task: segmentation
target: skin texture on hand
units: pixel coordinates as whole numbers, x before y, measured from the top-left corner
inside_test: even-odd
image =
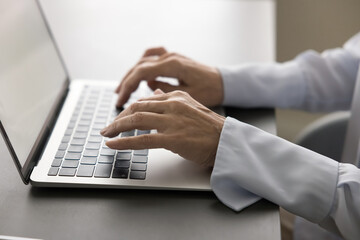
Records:
[[[132,92],[136,90],[141,80],[145,80],[148,82],[148,86],[153,90],[160,89],[164,92],[169,92],[179,90],[187,92],[197,101],[208,107],[220,105],[223,101],[223,85],[220,73],[215,67],[210,67],[199,63],[181,55],[176,53],[168,53],[163,47],[148,49],[140,60],[125,76],[117,88],[115,92],[119,94],[118,100],[116,106],[120,107],[127,102]],[[157,77],[167,77],[176,78],[178,81],[178,86],[174,86],[157,80]]]
[[[146,134],[132,137],[118,138],[114,138],[106,142],[107,146],[114,149],[139,149],[164,148],[178,154],[184,158],[195,162],[204,166],[213,166],[221,132],[225,118],[213,112],[195,100],[187,93],[180,91],[165,93],[160,90],[156,90],[154,95],[148,98],[142,99],[131,105],[119,114],[113,123],[102,130],[101,134],[106,137],[117,137],[119,133],[136,129],[145,130],[156,129],[158,133]]]

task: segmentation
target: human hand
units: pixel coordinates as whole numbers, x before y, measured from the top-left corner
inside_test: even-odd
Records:
[[[176,53],[168,53],[163,47],[148,49],[140,60],[125,76],[117,88],[115,92],[119,94],[118,100],[116,106],[120,107],[127,102],[132,92],[136,90],[141,80],[146,80],[151,90],[160,89],[165,92],[179,90],[187,92],[196,100],[208,107],[220,105],[223,100],[223,85],[220,73],[215,67],[210,67],[199,63]],[[174,86],[157,80],[157,77],[167,77],[176,78],[178,81],[178,86]]]
[[[156,90],[153,96],[135,102],[119,114],[112,123],[101,131],[101,134],[106,137],[117,137],[119,133],[136,129],[145,130],[156,129],[157,133],[143,135],[131,137],[115,138],[106,142],[107,147],[120,150],[127,149],[134,149],[165,148],[173,152],[178,154],[184,158],[195,162],[204,166],[213,166],[214,164],[218,143],[225,118],[213,112],[193,99],[187,93],[180,91],[165,93],[160,90]]]

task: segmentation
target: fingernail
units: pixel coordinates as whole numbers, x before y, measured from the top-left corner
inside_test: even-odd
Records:
[[[105,144],[107,146],[110,148],[112,148],[111,145],[113,141],[109,140],[110,141],[106,141]]]
[[[103,128],[100,132],[100,134],[104,136],[105,134],[106,136],[107,128],[106,126],[105,128]]]

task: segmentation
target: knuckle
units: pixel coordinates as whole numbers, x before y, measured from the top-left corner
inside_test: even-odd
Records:
[[[168,106],[169,105],[171,109],[173,109],[177,108],[177,107],[179,103],[177,100],[169,100],[168,102]]]
[[[149,73],[154,66],[154,63],[146,61],[143,62],[136,67],[136,73],[137,77],[141,77],[139,78],[146,76],[148,72]]]
[[[179,90],[175,90],[174,92],[173,90],[173,95],[176,96],[181,96],[179,97],[184,96],[187,94],[187,93],[183,91]]]
[[[177,66],[181,64],[181,62],[177,55],[175,53],[171,53],[168,58],[169,65],[170,64]]]
[[[137,73],[141,75],[144,74],[145,70],[146,72],[146,65],[144,61],[143,63],[142,63],[137,66],[135,70],[136,72]]]
[[[130,114],[134,114],[137,110],[139,106],[139,104],[140,103],[136,102],[134,103],[129,106],[129,110]]]
[[[151,138],[149,134],[144,134],[146,135],[141,135],[141,138],[140,138],[143,145],[147,146],[151,144]]]
[[[155,48],[148,48],[144,53],[144,55],[147,55],[151,53],[154,49]]]
[[[179,95],[181,91],[180,90],[176,90],[172,92],[172,95],[176,96],[180,96]]]
[[[167,54],[169,58],[172,58],[178,56],[175,52],[171,52]]]
[[[179,98],[175,99],[173,99],[168,101],[168,104],[170,108],[171,111],[172,109],[172,111],[184,109],[184,106],[185,104],[183,100]]]
[[[133,124],[136,124],[142,122],[142,121],[144,118],[144,114],[139,112],[134,113],[131,117],[130,120]]]

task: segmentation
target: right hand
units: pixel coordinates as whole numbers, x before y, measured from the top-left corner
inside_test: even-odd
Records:
[[[204,166],[210,167],[214,165],[216,154],[221,133],[225,121],[225,117],[217,114],[196,101],[187,93],[180,91],[174,91],[169,93],[165,93],[157,89],[152,96],[140,100],[132,104],[118,115],[112,123],[101,131],[102,136],[113,138],[107,141],[106,145],[113,149],[141,149],[164,148],[178,154],[184,158],[192,161]],[[135,136],[121,138],[117,137],[121,132],[129,131],[135,129],[143,130],[156,129],[157,133],[146,134]]]
[[[127,102],[132,92],[136,90],[141,80],[146,80],[151,90],[160,89],[165,92],[170,92],[175,90],[179,90],[187,92],[196,100],[206,106],[210,107],[220,105],[223,100],[223,85],[220,73],[215,67],[206,66],[176,53],[168,53],[163,47],[148,49],[140,60],[125,76],[117,88],[115,92],[119,94],[116,106],[120,107]],[[178,81],[178,86],[171,85],[157,80],[157,77],[167,77],[176,78]]]

